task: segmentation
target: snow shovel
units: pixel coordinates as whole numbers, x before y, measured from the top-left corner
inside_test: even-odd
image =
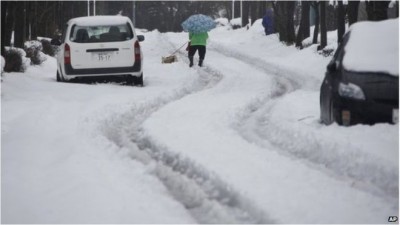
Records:
[[[163,57],[162,58],[162,64],[167,63],[171,63],[176,62],[178,61],[176,55],[173,55],[176,53],[183,47],[189,42],[187,42],[185,43],[174,52],[169,56]]]

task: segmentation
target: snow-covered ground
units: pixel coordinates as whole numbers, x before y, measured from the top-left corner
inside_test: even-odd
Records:
[[[281,44],[276,35],[265,36],[260,21],[248,30],[228,30],[223,27],[211,31],[204,67],[189,68],[184,48],[177,54],[179,61],[172,64],[161,64],[161,57],[171,53],[187,41],[187,33],[140,32],[147,38],[143,43],[145,87],[132,87],[115,84],[94,84],[56,83],[56,60],[50,56],[41,66],[30,66],[25,73],[5,73],[1,87],[2,171],[2,223],[386,223],[389,216],[398,216],[399,126],[386,124],[341,127],[335,124],[326,127],[319,123],[319,89],[327,65],[331,57],[324,57],[316,52],[316,45],[301,50]],[[335,32],[329,36],[330,45],[335,46]]]

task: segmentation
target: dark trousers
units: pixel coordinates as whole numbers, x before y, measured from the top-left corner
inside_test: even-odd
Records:
[[[189,56],[189,58],[193,58],[193,57],[198,49],[198,52],[200,60],[204,60],[206,52],[206,46],[198,45],[194,45],[196,46],[190,46],[188,54]]]

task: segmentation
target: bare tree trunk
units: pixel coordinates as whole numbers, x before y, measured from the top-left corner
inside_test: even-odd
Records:
[[[332,31],[337,30],[337,11],[335,6],[331,4],[328,3],[325,8],[326,21],[327,31]]]
[[[241,5],[240,1],[236,0],[234,2],[234,16],[235,18],[239,18],[240,16],[240,3]]]
[[[387,11],[390,1],[366,1],[367,11],[368,16],[368,20],[375,21],[379,21],[388,19],[387,12]]]
[[[348,1],[348,7],[347,11],[349,21],[349,25],[351,25],[356,22],[357,22],[358,14],[358,7],[360,2],[358,1]]]
[[[33,2],[27,1],[25,3],[24,23],[24,38],[25,40],[29,40],[30,38],[30,33],[29,26],[31,18],[31,12],[30,7],[32,3]]]
[[[1,1],[1,54],[3,57],[5,53],[5,49],[6,29],[6,17],[8,6],[8,2],[6,1]]]
[[[307,1],[305,8],[306,11],[304,16],[305,20],[304,19],[305,23],[303,24],[305,24],[303,28],[304,28],[303,31],[303,40],[309,37],[310,37],[310,10],[311,2]]]
[[[37,23],[38,6],[38,2],[36,1],[34,1],[31,9],[33,12],[32,17],[30,22],[31,24],[31,39],[33,40],[37,39]]]
[[[7,46],[11,46],[12,31],[13,31],[15,21],[14,17],[15,13],[15,8],[16,2],[12,1],[9,1],[7,5],[7,9],[6,22],[4,29],[5,29],[5,34],[4,45]],[[3,1],[2,2],[3,4]],[[3,27],[2,28],[3,30]]]
[[[242,21],[242,26],[246,26],[249,22],[249,3],[248,1],[244,1],[242,2],[243,6],[243,10],[242,8],[243,12],[242,12],[243,14],[241,19]]]
[[[274,9],[274,13],[276,16],[275,24],[279,33],[279,37],[280,41],[284,42],[288,45],[292,45],[295,41],[294,18],[295,3],[297,2],[291,1],[278,1],[275,6]]]
[[[249,8],[250,14],[251,24],[249,25],[252,25],[258,17],[258,2],[254,1],[250,1],[252,2],[249,2]]]
[[[24,48],[24,24],[25,26],[24,12],[25,8],[24,7],[25,2],[17,2],[15,14],[15,18],[14,35],[14,46],[20,48]]]
[[[320,49],[322,49],[326,47],[327,43],[327,34],[326,17],[326,3],[325,1],[321,1],[320,4],[320,13],[321,11],[320,17],[321,35],[321,42],[319,48]]]
[[[295,1],[291,1],[287,2],[287,17],[288,19],[286,28],[287,28],[288,37],[286,42],[291,45],[291,44],[295,43],[295,37],[294,20],[294,14],[296,3]]]
[[[310,2],[308,1],[302,1],[301,4],[302,11],[301,12],[301,20],[300,25],[296,39],[296,47],[298,47],[303,48],[302,43],[302,41],[310,36],[310,15],[309,17],[310,9]]]
[[[320,22],[320,17],[319,6],[320,2],[313,2],[312,5],[314,9],[316,14],[315,27],[313,37],[313,44],[317,44],[318,42],[318,38]]]
[[[338,43],[341,43],[343,39],[343,37],[345,33],[345,15],[343,3],[343,0],[339,0],[338,3],[338,9],[337,7],[338,13],[337,17],[338,21],[338,39]]]
[[[277,2],[273,2],[271,3],[274,13],[273,12],[274,16],[274,28],[275,32],[279,32],[280,26],[281,26],[280,23],[279,6]]]
[[[284,14],[284,2],[281,2],[277,1],[274,9],[274,13],[276,16],[275,23],[277,30],[279,34],[279,39],[282,43],[285,39],[285,31],[286,33],[285,24],[285,20],[287,19]]]
[[[259,8],[258,6],[259,11],[258,18],[264,18],[262,17],[266,14],[267,6],[267,5],[265,1],[260,1],[259,4]]]

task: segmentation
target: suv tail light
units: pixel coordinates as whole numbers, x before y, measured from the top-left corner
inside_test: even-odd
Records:
[[[64,49],[64,64],[71,64],[71,57],[70,46],[67,44],[65,44]]]
[[[136,41],[134,45],[134,51],[135,57],[135,61],[137,60],[141,60],[140,48],[139,41]]]

